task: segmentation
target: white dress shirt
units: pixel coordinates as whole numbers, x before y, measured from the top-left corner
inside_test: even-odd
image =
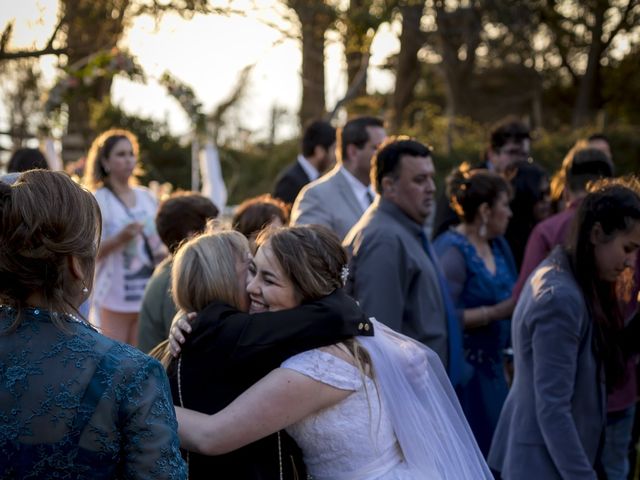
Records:
[[[371,186],[371,185],[366,186],[352,174],[343,166],[340,170],[346,179],[351,188],[363,211],[369,207],[375,197],[375,192]]]
[[[319,172],[303,155],[299,154],[297,160],[300,165],[307,175],[311,182],[315,180],[319,177]]]

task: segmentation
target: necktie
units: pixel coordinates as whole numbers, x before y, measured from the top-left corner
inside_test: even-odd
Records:
[[[454,305],[449,289],[449,287],[443,274],[431,245],[424,231],[420,231],[420,236],[424,249],[432,263],[438,280],[443,299],[448,332],[448,372],[450,380],[454,387],[460,384],[464,384],[468,378],[469,371],[469,367],[464,360],[463,356],[462,341],[462,334],[457,312]]]
[[[369,189],[367,189],[366,192],[366,197],[369,205],[373,202],[374,198],[374,197]]]

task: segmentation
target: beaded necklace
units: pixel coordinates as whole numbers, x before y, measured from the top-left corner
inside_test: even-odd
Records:
[[[53,318],[59,318],[86,326],[96,331],[100,331],[95,326],[84,320],[72,314],[64,312],[51,312],[35,307],[27,307],[22,310],[38,318],[50,317]],[[0,310],[6,310],[7,312],[15,314],[17,311],[15,308],[8,305],[0,304]]]

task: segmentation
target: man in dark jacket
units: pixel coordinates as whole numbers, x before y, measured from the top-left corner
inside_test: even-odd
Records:
[[[327,122],[318,120],[309,124],[304,133],[301,144],[302,152],[294,163],[290,164],[278,175],[273,192],[273,196],[280,199],[289,204],[293,203],[300,190],[308,183],[316,179],[331,167],[335,162],[335,151],[336,129]]]

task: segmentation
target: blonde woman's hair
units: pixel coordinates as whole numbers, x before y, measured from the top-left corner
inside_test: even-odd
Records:
[[[218,232],[202,234],[184,243],[177,251],[172,268],[172,290],[175,303],[181,309],[188,312],[196,312],[200,311],[213,301],[221,301],[236,307],[241,306],[244,292],[240,292],[238,288],[236,265],[238,260],[246,258],[249,253],[249,245],[247,240],[240,232],[230,231],[218,231]]]
[[[201,234],[187,241],[180,246],[175,254],[172,269],[171,287],[174,301],[178,308],[186,312],[198,312],[214,301],[223,302],[237,308],[241,306],[244,293],[238,288],[236,264],[238,260],[246,258],[250,253],[248,240],[239,232],[231,231],[215,231]],[[149,355],[160,360],[167,369],[171,362],[168,341],[166,340],[152,350]]]
[[[101,187],[108,182],[108,173],[104,167],[103,161],[108,158],[114,146],[121,140],[126,139],[131,143],[134,154],[138,159],[139,151],[139,146],[137,138],[132,132],[124,129],[110,129],[100,134],[92,143],[86,158],[83,184],[92,191]],[[137,168],[133,175],[137,175],[141,172]]]
[[[552,204],[557,206],[561,202],[567,182],[567,173],[571,167],[575,154],[579,151],[588,148],[588,141],[585,139],[578,139],[567,153],[563,159],[561,166],[553,175],[550,182],[550,191]]]

